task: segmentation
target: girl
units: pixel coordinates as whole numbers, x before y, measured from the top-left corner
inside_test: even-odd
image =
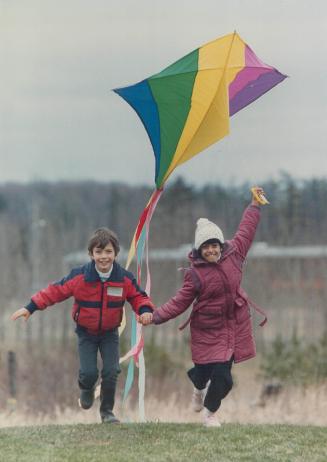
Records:
[[[221,426],[215,415],[221,404],[221,400],[229,393],[233,385],[231,372],[232,364],[255,357],[255,347],[250,316],[248,296],[240,287],[244,261],[252,243],[260,217],[260,204],[265,203],[262,188],[252,188],[253,200],[245,211],[238,229],[233,239],[225,242],[221,228],[203,217],[198,220],[195,235],[195,246],[189,256],[190,268],[185,271],[183,287],[169,301],[154,311],[152,320],[156,324],[161,324],[181,314],[193,303],[193,308],[189,318],[180,329],[186,327],[190,322],[191,334],[191,350],[194,367],[188,371],[188,375],[194,386],[192,405],[194,411],[199,412],[204,408],[204,426]]]

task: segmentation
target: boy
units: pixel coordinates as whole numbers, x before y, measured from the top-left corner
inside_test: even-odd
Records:
[[[152,314],[154,306],[147,294],[138,286],[132,273],[128,272],[115,261],[120,249],[118,239],[114,232],[106,228],[99,228],[92,235],[88,244],[88,251],[92,261],[80,267],[75,268],[59,282],[53,283],[32,296],[30,303],[14,312],[10,319],[15,320],[22,316],[26,322],[35,310],[43,310],[47,307],[73,296],[74,300],[72,312],[72,317],[76,323],[76,331],[78,338],[78,348],[80,364],[79,376],[80,398],[80,404],[83,409],[89,409],[93,405],[95,388],[98,377],[97,360],[97,354],[99,350],[103,364],[101,375],[100,412],[102,423],[119,423],[113,412],[114,401],[117,378],[120,371],[119,364],[119,339],[118,328],[122,319],[124,303],[127,299],[144,326],[152,322]]]

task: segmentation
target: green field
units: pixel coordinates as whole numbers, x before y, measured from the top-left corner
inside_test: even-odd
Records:
[[[101,424],[83,425],[58,425],[4,428],[0,430],[0,448],[1,460],[8,462],[14,461],[39,462],[66,462],[102,461],[111,462],[156,462],[162,461],[181,462],[185,461],[208,462],[233,461],[270,462],[284,461],[327,462],[327,428],[322,427],[278,425],[245,425],[227,424],[220,428],[207,429],[197,424],[177,424],[147,423],[138,424],[105,425]]]

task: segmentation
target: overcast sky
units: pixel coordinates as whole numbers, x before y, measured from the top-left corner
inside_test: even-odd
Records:
[[[146,132],[134,111],[110,89],[134,83],[161,70],[187,53],[213,39],[236,30],[262,60],[291,77],[232,118],[230,135],[176,170],[171,178],[181,175],[188,181],[198,185],[208,182],[250,181],[259,182],[271,177],[276,178],[281,170],[300,178],[327,176],[326,146],[327,142],[326,78],[327,72],[327,0],[165,0],[161,1],[151,0],[0,0],[1,103],[0,114],[0,181],[67,180],[90,179],[104,181],[124,181],[134,184],[154,184],[154,157]]]

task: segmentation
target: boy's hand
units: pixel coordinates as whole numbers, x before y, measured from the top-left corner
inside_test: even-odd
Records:
[[[144,326],[148,325],[152,323],[153,315],[152,313],[146,312],[139,316],[139,317],[138,321]]]
[[[251,204],[254,205],[264,205],[269,204],[269,201],[266,199],[264,190],[260,187],[253,187],[252,189],[251,187],[252,196],[252,200]]]
[[[11,315],[11,320],[16,320],[20,317],[24,317],[25,321],[27,321],[31,315],[31,313],[25,308],[20,308]]]

